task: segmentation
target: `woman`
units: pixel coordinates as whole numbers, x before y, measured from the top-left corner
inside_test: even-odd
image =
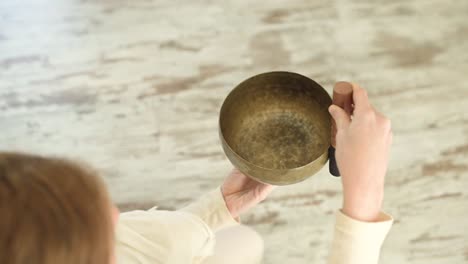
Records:
[[[254,231],[239,224],[239,216],[263,200],[272,191],[273,186],[256,182],[235,170],[227,177],[222,186],[188,206],[177,211],[160,211],[155,208],[145,211],[133,211],[119,215],[109,198],[107,191],[99,177],[88,167],[65,160],[12,153],[0,153],[0,264],[98,264],[119,262],[123,264],[144,263],[260,263],[263,250],[262,241]],[[390,121],[374,110],[368,100],[367,93],[357,85],[353,85],[354,112],[352,117],[341,108],[332,105],[329,110],[337,125],[337,140],[336,157],[342,177],[343,189],[343,208],[338,211],[334,238],[328,263],[355,263],[364,264],[377,263],[381,245],[392,224],[391,217],[381,212],[384,182],[392,136]]]

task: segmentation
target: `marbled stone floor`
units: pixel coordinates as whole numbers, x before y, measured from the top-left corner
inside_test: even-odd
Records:
[[[385,210],[394,215],[396,221],[382,251],[381,263],[451,263],[468,263],[468,6],[468,0],[419,0],[373,1],[369,0],[213,1],[209,0],[189,1],[110,0],[106,1],[72,0],[1,0],[0,6],[0,149],[62,155],[87,161],[103,172],[115,201],[124,210],[157,204],[164,208],[177,208],[220,184],[231,166],[224,156],[217,136],[217,117],[222,100],[235,85],[251,75],[270,70],[285,70],[299,72],[316,80],[330,91],[336,80],[352,80],[367,88],[373,104],[393,120],[394,142],[386,189]],[[340,182],[324,171],[302,183],[277,189],[271,197],[242,219],[262,234],[266,242],[266,263],[324,263],[332,233],[333,213],[341,205]]]

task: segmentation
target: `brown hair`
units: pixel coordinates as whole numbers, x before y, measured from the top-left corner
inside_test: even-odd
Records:
[[[113,233],[110,201],[106,190],[100,178],[90,169],[62,159],[46,158],[30,155],[0,152],[0,263],[5,264],[108,264],[113,250]]]

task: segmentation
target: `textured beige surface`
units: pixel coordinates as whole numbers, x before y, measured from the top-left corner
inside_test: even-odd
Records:
[[[352,80],[367,88],[374,105],[392,119],[395,138],[386,191],[385,209],[396,217],[396,222],[384,246],[381,263],[468,263],[468,57],[468,1],[417,0],[411,1],[259,1],[143,1],[1,0],[0,8],[0,149],[17,150],[62,155],[87,161],[99,168],[105,176],[114,199],[124,209],[151,206],[155,203],[167,208],[177,208],[221,183],[230,166],[223,153],[217,135],[218,111],[223,99],[231,88],[247,77],[267,70],[286,70],[299,72],[314,79],[329,90],[336,80]],[[300,184],[277,189],[271,198],[243,218],[262,234],[266,241],[266,263],[324,263],[332,233],[333,213],[340,205],[340,183],[324,169],[316,176]]]

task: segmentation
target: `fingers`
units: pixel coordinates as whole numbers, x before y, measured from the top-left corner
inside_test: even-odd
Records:
[[[390,130],[388,138],[388,142],[387,142],[389,146],[392,145],[393,139],[393,132]]]
[[[349,126],[350,122],[350,115],[349,115],[341,108],[335,105],[331,105],[329,108],[329,111],[332,117],[335,121],[337,130],[341,130],[346,128]]]
[[[368,111],[371,107],[369,101],[367,93],[367,91],[362,88],[358,85],[354,83],[352,83],[353,88],[353,92],[354,112],[356,113]]]
[[[272,185],[266,184],[262,184],[257,187],[258,192],[256,195],[259,200],[260,201],[261,201],[265,200],[268,195],[277,187]]]
[[[391,132],[391,121],[385,116],[381,113],[375,109],[369,101],[368,95],[366,90],[362,88],[357,84],[353,83],[353,98],[355,106],[354,113],[355,115],[360,116],[358,115],[369,117],[373,120],[377,120],[377,121],[382,128],[389,133]]]
[[[389,134],[392,132],[392,127],[391,120],[388,118],[383,114],[377,110],[371,105],[371,109],[373,110],[377,120],[380,126],[382,126],[382,129]]]
[[[265,190],[266,191],[269,193],[278,187],[279,186],[268,184],[264,184],[265,186],[263,187]]]

